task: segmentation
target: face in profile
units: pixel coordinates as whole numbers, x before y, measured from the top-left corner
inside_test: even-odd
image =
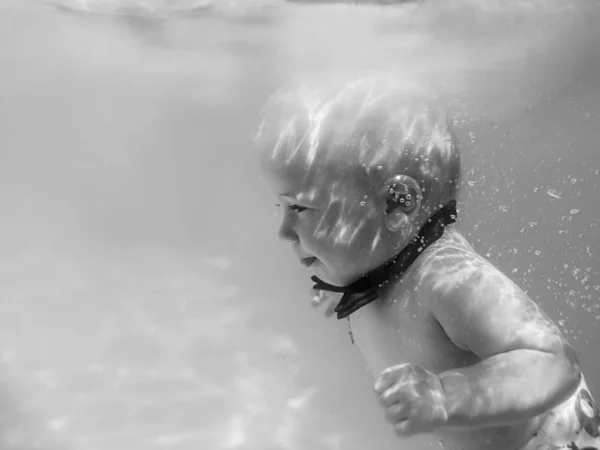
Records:
[[[282,210],[282,221],[279,231],[279,237],[290,244],[299,262],[308,268],[320,278],[334,284],[344,285],[352,282],[386,259],[381,250],[381,242],[385,230],[373,195],[369,186],[355,179],[332,161],[326,161],[322,158],[311,161],[306,153],[293,155],[283,151],[262,156],[262,174],[269,191],[275,196]]]
[[[279,236],[291,245],[296,257],[320,278],[332,284],[347,285],[387,261],[404,248],[431,214],[454,193],[447,186],[458,179],[458,155],[451,144],[442,115],[435,113],[403,89],[395,90],[376,83],[358,82],[334,94],[327,94],[324,98],[303,92],[277,95],[266,110],[258,135],[263,180],[282,208],[283,216]],[[403,200],[409,203],[389,205],[394,192],[388,192],[388,187],[397,182]],[[410,196],[419,203],[410,202]]]

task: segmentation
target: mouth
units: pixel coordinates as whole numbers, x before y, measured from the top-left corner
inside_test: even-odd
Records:
[[[301,265],[302,263],[305,267],[309,267],[318,259],[315,257],[308,257],[310,258],[305,258],[301,260]]]

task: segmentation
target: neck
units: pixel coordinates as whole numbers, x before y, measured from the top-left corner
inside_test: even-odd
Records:
[[[445,226],[455,222],[456,216],[456,200],[451,200],[448,204],[427,220],[416,236],[406,245],[404,249],[390,260],[364,275],[353,283],[343,287],[336,286],[326,283],[315,276],[311,278],[315,282],[314,289],[345,293],[335,310],[339,319],[349,316],[353,312],[378,298],[378,290],[392,280],[399,279],[424,250],[443,235]]]

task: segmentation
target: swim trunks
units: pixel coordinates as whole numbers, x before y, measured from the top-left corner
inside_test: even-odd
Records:
[[[539,429],[521,450],[600,450],[600,412],[594,401],[583,378],[575,394],[562,404],[553,409],[544,421]]]

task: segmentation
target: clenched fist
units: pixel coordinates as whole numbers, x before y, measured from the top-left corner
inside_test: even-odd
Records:
[[[375,383],[374,387],[380,402],[385,411],[386,419],[393,425],[395,433],[400,437],[406,437],[417,434],[430,432],[446,423],[448,419],[446,407],[446,398],[441,381],[438,376],[414,364],[401,364],[384,370]]]

